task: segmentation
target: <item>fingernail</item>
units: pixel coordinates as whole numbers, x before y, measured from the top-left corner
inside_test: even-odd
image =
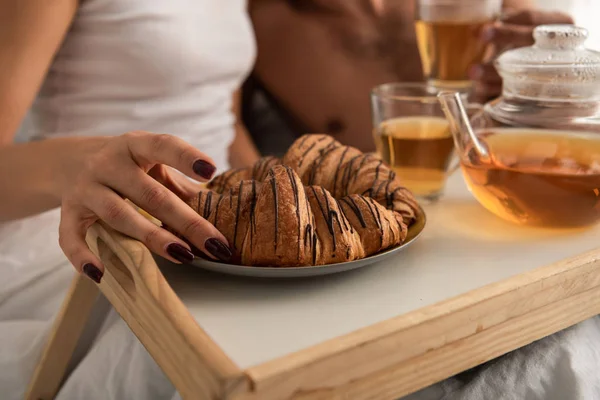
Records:
[[[222,261],[226,261],[230,260],[233,255],[231,249],[223,242],[216,238],[210,238],[205,241],[205,249],[212,255],[218,259]]]
[[[194,259],[194,254],[189,250],[182,245],[178,243],[170,243],[166,248],[167,253],[173,258],[178,261],[182,263],[191,263]]]
[[[101,279],[103,275],[102,271],[99,269],[94,265],[90,263],[86,263],[82,268],[83,273],[86,275],[96,283],[100,283]]]
[[[487,26],[483,28],[481,32],[481,39],[486,42],[488,42],[492,40],[495,34],[495,30],[493,26]]]
[[[216,170],[216,167],[210,163],[203,160],[198,160],[194,162],[193,167],[194,172],[200,176],[206,179],[211,179]]]
[[[483,74],[483,68],[479,65],[472,65],[469,69],[468,74],[470,79],[473,80],[477,80],[481,78]]]
[[[190,244],[190,247],[192,252],[195,257],[210,261],[214,259],[210,257],[193,245]]]

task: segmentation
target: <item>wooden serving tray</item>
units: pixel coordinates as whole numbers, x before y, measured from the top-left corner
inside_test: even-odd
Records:
[[[143,244],[96,224],[90,231],[88,242],[108,268],[100,288],[186,399],[395,399],[487,361],[600,313],[600,226],[583,231],[549,231],[512,226],[489,213],[474,201],[457,173],[448,182],[447,195],[437,204],[425,207],[428,223],[421,238],[398,257],[355,272],[293,282],[236,278],[202,271],[189,266],[162,265],[160,270]]]

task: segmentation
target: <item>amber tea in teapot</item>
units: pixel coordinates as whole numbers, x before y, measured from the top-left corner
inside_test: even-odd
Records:
[[[477,134],[492,156],[487,162],[481,162],[472,148],[468,150],[470,156],[462,159],[461,166],[467,184],[473,194],[482,205],[499,216],[520,224],[557,227],[576,227],[589,225],[600,220],[600,135],[594,134],[583,135],[579,133],[564,131],[547,131],[522,128],[499,128]]]
[[[476,199],[486,208],[501,217],[520,224],[559,228],[587,226],[600,222],[600,52],[585,48],[584,42],[589,34],[585,29],[571,25],[543,25],[535,28],[533,35],[535,43],[531,46],[509,50],[501,54],[494,63],[502,79],[502,96],[485,104],[476,114],[469,116],[466,112],[466,106],[457,92],[440,92],[438,96],[451,130],[466,182]]]

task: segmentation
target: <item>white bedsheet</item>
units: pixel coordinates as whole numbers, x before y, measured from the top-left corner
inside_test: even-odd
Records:
[[[74,270],[62,253],[58,245],[58,234],[59,210],[54,210],[31,218],[0,225],[0,399],[5,400],[21,399],[43,349],[49,330],[74,275]],[[111,310],[107,317],[105,312],[95,317],[105,319],[89,351],[77,365],[57,397],[58,400],[106,399],[121,400],[158,400],[178,398],[174,388],[141,344],[114,310]]]
[[[494,360],[477,368],[470,370],[404,398],[403,400],[483,400],[487,399],[498,400],[595,400],[600,399],[600,317],[594,317],[570,328],[538,341]]]

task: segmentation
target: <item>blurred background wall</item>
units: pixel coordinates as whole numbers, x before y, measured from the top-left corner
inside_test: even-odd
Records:
[[[537,0],[538,7],[548,10],[559,10],[567,12],[573,16],[577,25],[582,26],[588,29],[590,33],[590,37],[586,43],[588,47],[600,50],[600,0]]]

